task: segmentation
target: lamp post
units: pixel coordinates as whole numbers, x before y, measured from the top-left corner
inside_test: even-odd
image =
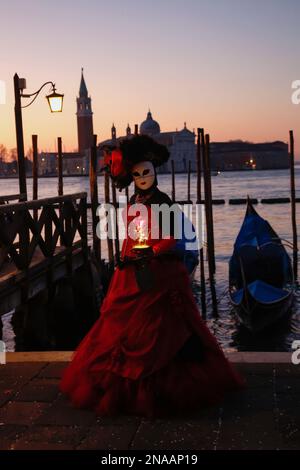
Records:
[[[17,143],[18,163],[19,185],[19,191],[22,196],[22,200],[27,200],[26,171],[25,165],[24,144],[22,114],[22,109],[31,105],[35,100],[43,88],[48,84],[52,86],[52,92],[46,96],[51,112],[61,112],[63,104],[63,94],[56,93],[55,84],[50,81],[44,83],[36,92],[29,94],[24,94],[23,91],[26,87],[26,80],[15,74],[14,79],[15,107],[15,113],[16,135]],[[30,98],[33,97],[29,104],[22,106],[21,103],[21,98]]]

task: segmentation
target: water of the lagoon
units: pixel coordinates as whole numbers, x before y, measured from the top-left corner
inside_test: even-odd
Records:
[[[228,281],[228,260],[231,254],[234,241],[244,216],[245,206],[234,206],[227,204],[213,207],[215,234],[215,245],[217,266],[216,277],[217,294],[219,301],[219,318],[213,318],[209,297],[208,306],[207,323],[224,349],[228,351],[290,351],[293,340],[300,339],[300,288],[298,288],[290,317],[276,326],[260,334],[252,334],[245,330],[238,322],[229,302],[227,293]],[[266,171],[225,172],[212,178],[213,197],[226,199],[245,197],[249,195],[256,198],[289,197],[289,170],[284,170]],[[267,219],[282,238],[292,241],[290,204],[277,204],[273,205],[259,204],[255,207],[261,215]],[[89,179],[84,177],[69,177],[64,179],[64,194],[83,191],[89,191]],[[53,178],[39,179],[39,198],[57,195],[57,179]],[[187,198],[187,174],[176,175],[176,199],[183,200]],[[0,195],[18,193],[18,179],[0,179]],[[171,175],[159,175],[159,188],[171,195]],[[5,333],[9,348],[13,350],[13,334],[8,326],[9,316],[5,317]],[[198,302],[199,300],[199,269],[197,269],[193,288]],[[196,177],[192,174],[191,197],[195,202],[196,186]],[[103,179],[99,176],[99,199],[103,201]],[[300,178],[300,165],[296,169],[296,188]],[[32,180],[28,179],[28,186],[29,198],[32,190]],[[300,203],[297,203],[297,220],[300,221]],[[89,236],[91,236],[91,226],[89,226]],[[300,196],[299,190],[296,196]]]

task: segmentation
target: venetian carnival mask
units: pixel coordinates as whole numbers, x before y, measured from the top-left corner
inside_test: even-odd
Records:
[[[136,187],[142,190],[146,190],[150,188],[153,184],[155,180],[155,170],[153,165],[152,162],[148,161],[143,161],[138,163],[133,166],[131,171]]]

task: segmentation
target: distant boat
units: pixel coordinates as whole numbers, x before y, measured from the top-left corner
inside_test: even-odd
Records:
[[[247,208],[244,220],[234,245],[234,250],[229,262],[229,290],[231,303],[235,309],[240,320],[247,328],[253,331],[259,331],[274,323],[287,314],[292,303],[294,290],[293,270],[290,258],[281,240],[268,222],[259,216],[248,198]]]

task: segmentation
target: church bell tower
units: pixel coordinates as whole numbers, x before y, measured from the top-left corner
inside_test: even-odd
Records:
[[[84,78],[83,71],[82,67],[81,79],[79,91],[79,96],[77,99],[77,119],[78,141],[78,152],[83,155],[85,154],[85,150],[90,148],[92,144],[93,132],[93,115],[91,105],[91,99],[88,95],[88,92]]]

